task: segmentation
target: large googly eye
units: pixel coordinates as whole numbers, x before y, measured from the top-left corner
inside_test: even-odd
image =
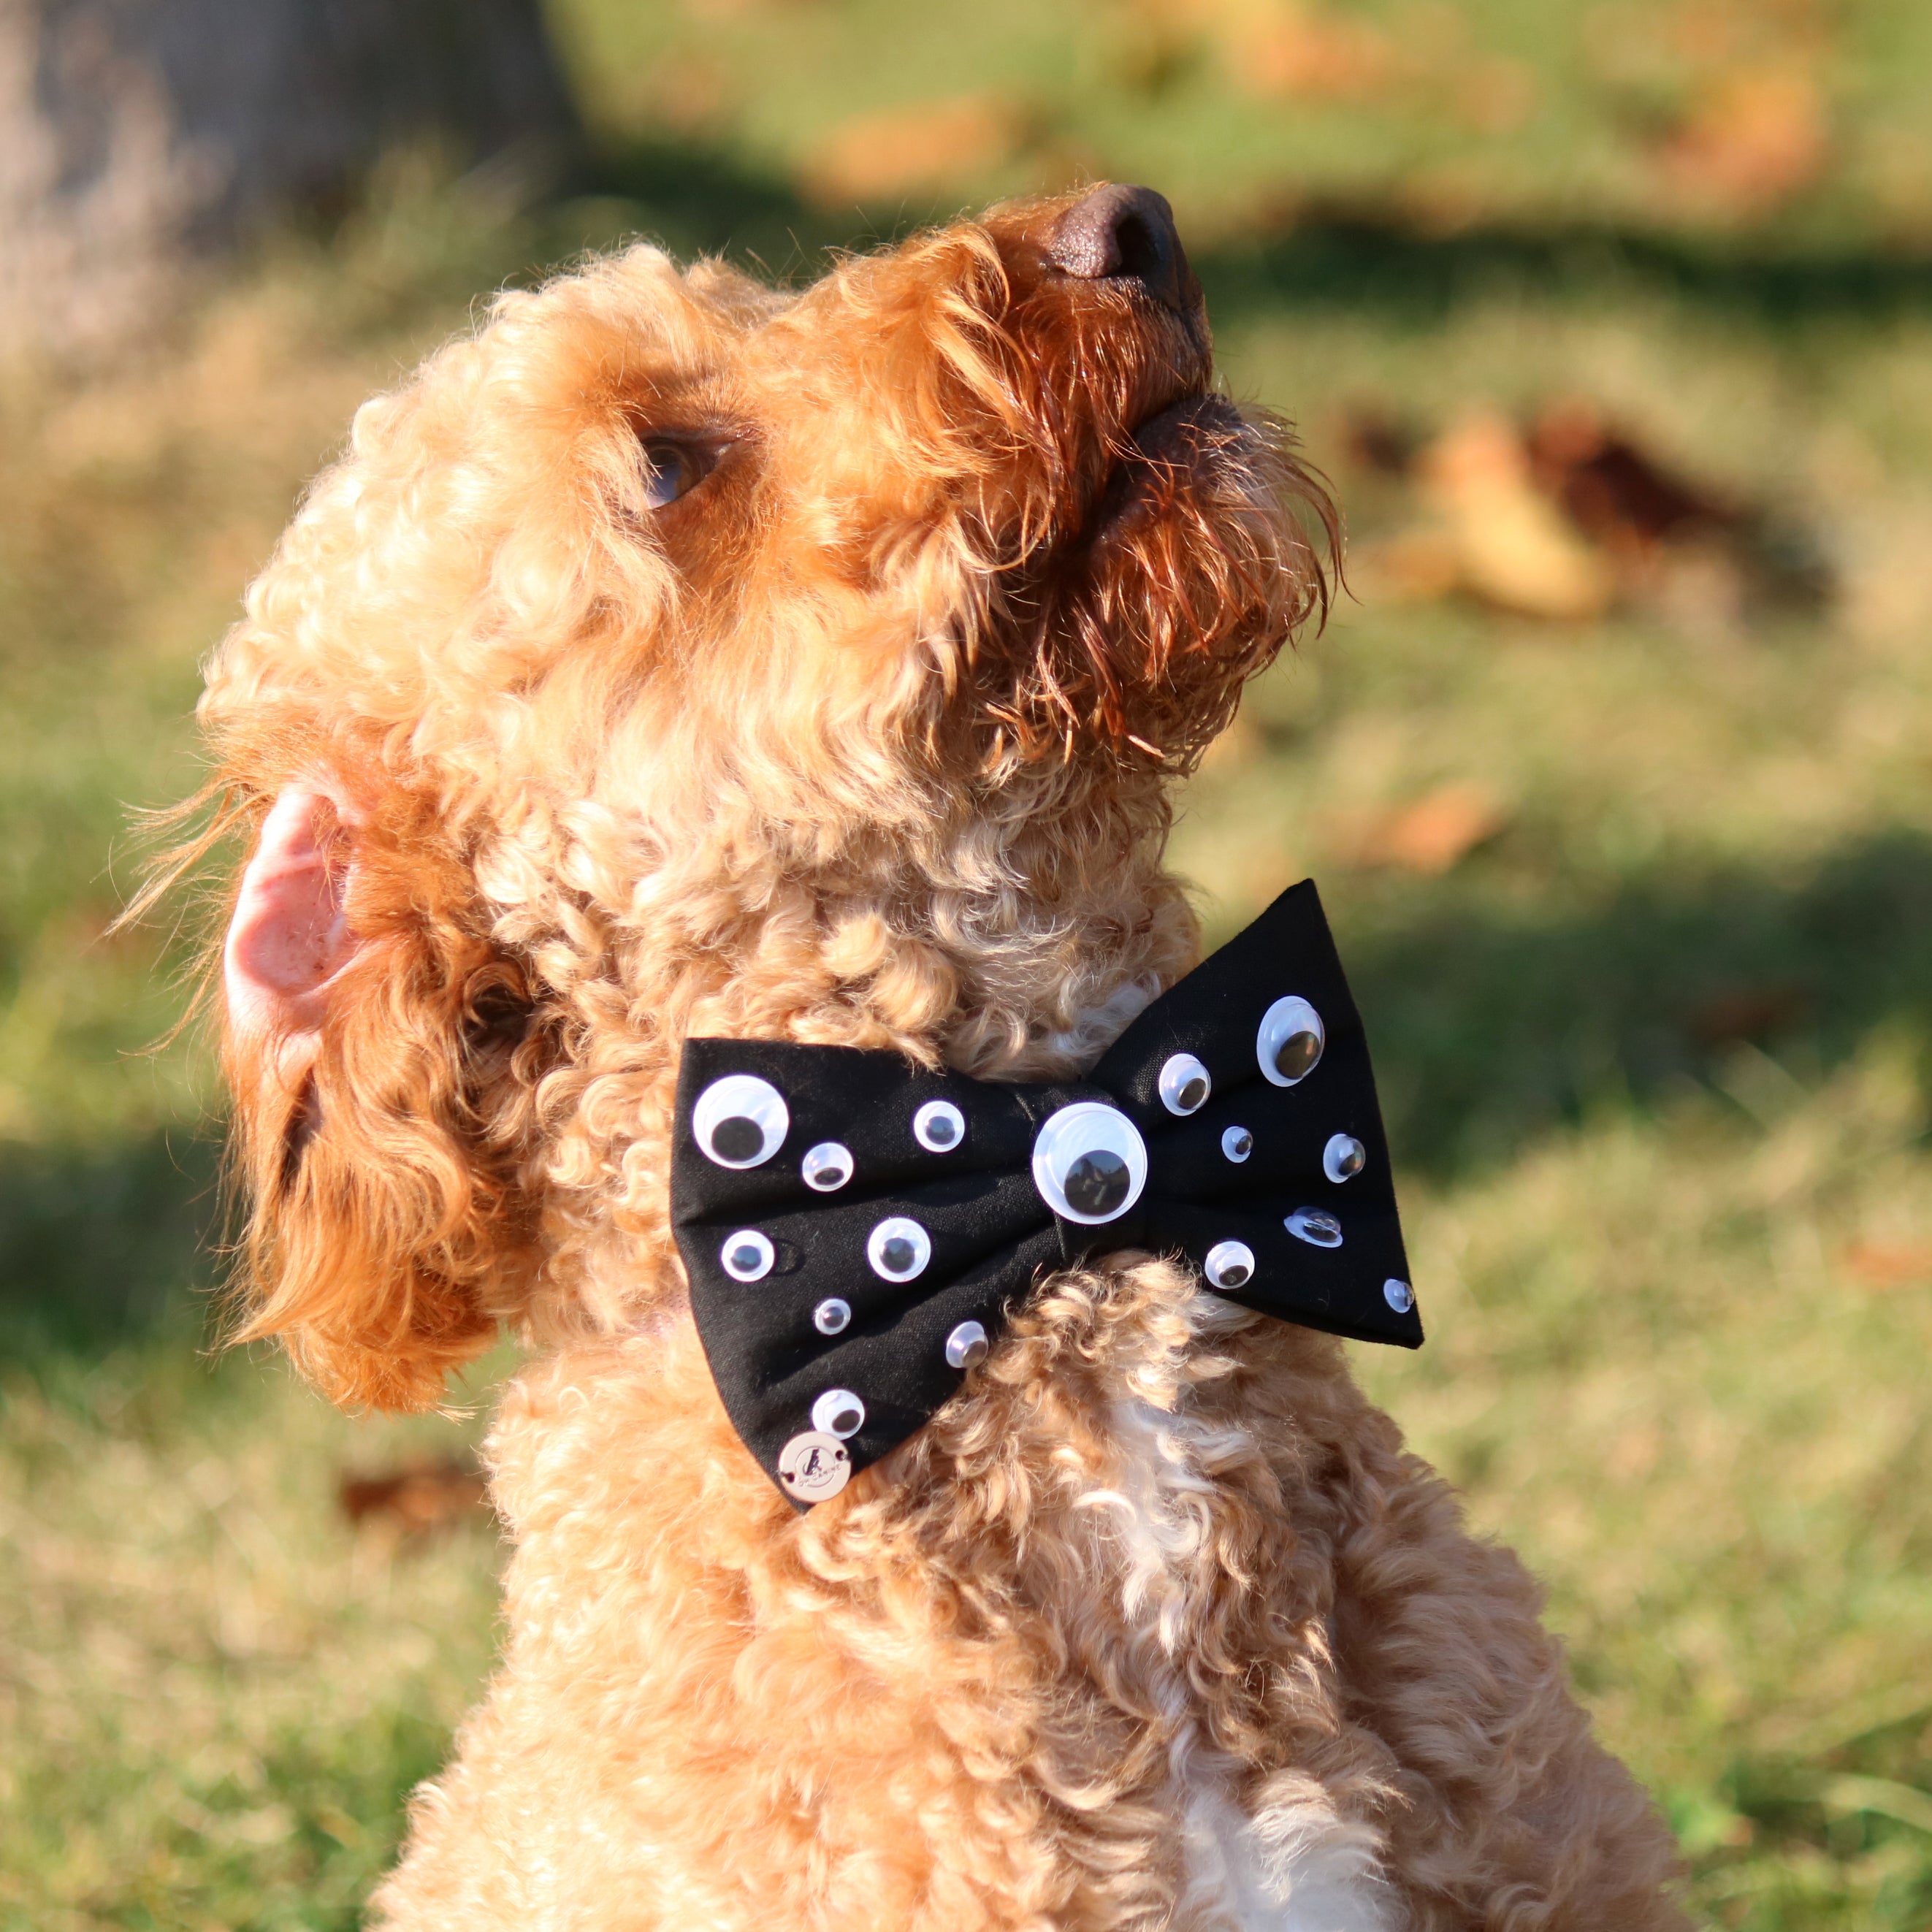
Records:
[[[850,1150],[840,1142],[830,1142],[817,1144],[806,1152],[801,1162],[801,1175],[806,1185],[815,1191],[831,1192],[844,1186],[851,1176],[854,1166]]]
[[[666,508],[703,482],[717,464],[717,453],[700,445],[667,438],[652,437],[644,440],[640,446],[644,474],[644,497],[647,506],[654,510]]]
[[[1323,1210],[1306,1208],[1298,1209],[1285,1220],[1284,1225],[1288,1232],[1306,1242],[1323,1248],[1336,1248],[1342,1244],[1343,1235],[1340,1222],[1335,1216]]]
[[[916,1140],[926,1150],[938,1153],[951,1152],[963,1143],[966,1130],[965,1120],[960,1109],[951,1102],[937,1100],[922,1104],[913,1116],[912,1130]]]
[[[914,1279],[923,1271],[931,1259],[931,1238],[919,1222],[908,1217],[893,1216],[876,1224],[868,1238],[866,1250],[868,1262],[876,1273],[887,1280],[902,1282]]]
[[[1244,1243],[1231,1240],[1216,1243],[1208,1252],[1204,1261],[1204,1274],[1209,1284],[1217,1289],[1230,1290],[1244,1287],[1252,1280],[1256,1263],[1252,1250]]]
[[[728,1168],[742,1169],[760,1165],[778,1151],[790,1126],[789,1114],[784,1098],[769,1082],[752,1075],[728,1075],[706,1088],[698,1100],[693,1114],[693,1130],[700,1148],[715,1162]]]
[[[1257,1037],[1257,1055],[1262,1072],[1269,1081],[1277,1086],[1292,1087],[1308,1075],[1320,1060],[1325,1042],[1325,1031],[1320,1016],[1308,1001],[1296,995],[1277,1000],[1264,1014]]]
[[[759,1230],[742,1230],[728,1237],[721,1250],[721,1262],[727,1274],[739,1282],[750,1282],[760,1280],[770,1272],[775,1262],[775,1249],[769,1238]]]
[[[1101,1102],[1082,1101],[1060,1108],[1042,1126],[1035,1139],[1031,1166],[1035,1186],[1055,1214],[1079,1224],[1098,1225],[1118,1219],[1138,1201],[1148,1178],[1148,1155],[1141,1134],[1124,1114]]]
[[[811,1414],[814,1429],[840,1438],[849,1438],[863,1425],[866,1412],[862,1400],[848,1390],[834,1389],[824,1391],[814,1401]]]
[[[1366,1163],[1366,1150],[1363,1142],[1352,1136],[1338,1133],[1330,1137],[1324,1146],[1322,1159],[1323,1170],[1328,1179],[1338,1184],[1350,1180],[1361,1172]]]
[[[1205,1103],[1211,1091],[1211,1078],[1204,1064],[1192,1054],[1180,1054],[1170,1056],[1162,1066],[1158,1079],[1158,1092],[1163,1105],[1170,1113],[1184,1117],[1195,1113]]]

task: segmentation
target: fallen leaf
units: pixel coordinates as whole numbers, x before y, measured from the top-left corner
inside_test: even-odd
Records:
[[[1276,9],[1256,10],[1232,22],[1224,40],[1228,65],[1238,86],[1263,98],[1359,101],[1384,92],[1398,68],[1394,45],[1383,33],[1366,22],[1291,4]]]
[[[974,95],[884,111],[849,121],[832,131],[807,155],[800,170],[801,184],[811,199],[826,207],[884,202],[912,194],[938,193],[964,186],[974,177],[1011,158],[1025,141],[1024,118],[1012,103],[992,95]]]
[[[354,1525],[383,1528],[413,1540],[467,1519],[478,1519],[490,1512],[486,1483],[474,1465],[451,1460],[414,1462],[379,1475],[340,1478],[338,1495],[342,1510]]]
[[[1446,873],[1474,850],[1499,833],[1510,823],[1508,807],[1494,790],[1478,782],[1448,784],[1372,823],[1361,833],[1354,855],[1358,863],[1367,866],[1389,866],[1426,877]]]
[[[1612,550],[1647,551],[1660,542],[1702,531],[1728,529],[1739,520],[1736,508],[1677,472],[1608,421],[1596,404],[1584,398],[1569,398],[1551,402],[1538,412],[1526,443],[1532,476],[1588,538]]]
[[[1521,62],[1496,57],[1480,60],[1449,79],[1448,92],[1459,118],[1475,132],[1493,136],[1514,132],[1530,119],[1538,106],[1538,91],[1531,72]]]
[[[1492,412],[1468,415],[1430,445],[1420,460],[1425,488],[1455,549],[1461,587],[1503,610],[1544,619],[1575,620],[1595,617],[1608,608],[1617,586],[1610,561],[1570,524],[1561,509],[1537,488],[1526,442],[1512,424]]]
[[[1811,988],[1796,981],[1779,981],[1757,985],[1740,985],[1723,988],[1706,997],[1687,1017],[1687,1030],[1697,1044],[1708,1049],[1761,1040],[1802,1018],[1814,1002]]]
[[[1932,1246],[1891,1244],[1861,1241],[1846,1250],[1842,1258],[1846,1271],[1871,1288],[1886,1289],[1932,1281]]]
[[[1419,440],[1412,428],[1387,406],[1375,400],[1357,400],[1343,406],[1336,420],[1334,434],[1350,463],[1382,476],[1394,478],[1407,476],[1413,467]]]
[[[1826,112],[1815,82],[1804,71],[1780,68],[1726,73],[1714,77],[1661,149],[1659,160],[1676,190],[1715,212],[1737,217],[1762,216],[1816,182],[1824,171],[1831,148]]]

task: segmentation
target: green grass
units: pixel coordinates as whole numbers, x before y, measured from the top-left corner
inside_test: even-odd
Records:
[[[556,0],[552,10],[593,124],[610,144],[698,139],[780,177],[809,182],[828,140],[857,120],[974,98],[995,103],[1012,130],[1003,143],[959,147],[925,178],[905,164],[873,195],[827,194],[826,206],[890,218],[1088,172],[1160,183],[1198,235],[1277,230],[1336,209],[1398,214],[1450,232],[1486,224],[1628,229],[1658,236],[1734,236],[1774,214],[1788,239],[1823,248],[1923,246],[1932,236],[1932,16],[1900,0],[984,0],[971,9],[902,7],[889,0],[800,5],[763,0],[639,8],[601,0]],[[1768,77],[1804,104],[1770,111],[1778,133],[1807,153],[1777,194],[1730,190],[1672,164],[1685,136],[1724,118],[1726,92]]]
[[[194,666],[356,400],[461,322],[474,292],[635,228],[798,268],[859,224],[802,204],[790,184],[812,141],[856,112],[990,86],[1030,88],[1035,145],[958,191],[1012,185],[1072,152],[1196,196],[1202,261],[1234,385],[1300,416],[1363,539],[1359,601],[1270,677],[1191,792],[1176,845],[1220,935],[1305,871],[1321,878],[1375,1038],[1431,1343],[1415,1358],[1358,1352],[1375,1394],[1541,1575],[1601,1729],[1667,1805],[1709,1921],[1755,1932],[1915,1932],[1932,1920],[1932,1520],[1923,1394],[1932,1251],[1932,284],[1892,202],[1860,188],[1855,158],[1909,133],[1910,62],[1844,52],[1920,32],[1913,12],[1868,4],[1834,12],[1833,95],[1872,106],[1828,178],[1766,227],[1702,236],[1618,180],[1628,111],[1575,64],[1582,14],[1540,38],[1530,9],[1472,6],[1467,33],[1528,62],[1553,124],[1519,141],[1387,128],[1350,107],[1325,185],[1306,171],[1340,109],[1297,147],[1229,110],[1222,149],[1196,141],[1222,83],[1200,62],[1161,78],[1131,34],[1180,8],[999,8],[852,57],[877,24],[864,8],[625,10],[575,0],[562,10],[614,160],[578,199],[518,215],[400,167],[339,236],[278,242],[150,358],[84,383],[0,381],[0,651],[10,731],[0,776],[0,1928],[346,1928],[394,1846],[406,1790],[435,1765],[490,1662],[497,1544],[480,1531],[410,1552],[351,1533],[334,1509],[337,1473],[462,1442],[479,1425],[338,1418],[268,1358],[204,1353],[218,1102],[194,1038],[147,1054],[178,1009],[186,936],[105,933],[134,874],[126,812],[190,788]],[[1840,584],[1828,610],[1734,624],[1632,615],[1567,628],[1391,597],[1368,558],[1414,506],[1346,457],[1342,408],[1366,397],[1430,428],[1483,401],[1514,408],[1581,392],[1712,485],[1768,500],[1814,534]],[[1451,782],[1487,787],[1505,819],[1498,836],[1435,878],[1361,864],[1363,825]],[[1438,137],[1504,182],[1474,227],[1418,231],[1402,199]],[[704,56],[733,82],[677,139],[646,141],[653,100]],[[1270,172],[1358,198],[1348,217],[1240,223]],[[1772,989],[1774,1017],[1746,1040],[1704,1022],[1713,1001]]]

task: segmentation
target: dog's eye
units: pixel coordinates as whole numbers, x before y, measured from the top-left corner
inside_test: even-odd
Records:
[[[680,498],[704,479],[717,463],[716,453],[691,443],[662,438],[644,440],[641,447],[645,476],[645,500],[652,509],[662,509]]]

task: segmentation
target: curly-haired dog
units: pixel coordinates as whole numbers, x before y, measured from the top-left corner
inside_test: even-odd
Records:
[[[639,248],[496,304],[487,326],[358,414],[349,454],[315,486],[215,662],[204,706],[225,812],[253,838],[226,944],[226,1056],[249,1190],[251,1322],[342,1401],[423,1406],[507,1324],[532,1351],[494,1428],[494,1493],[514,1536],[503,1665],[446,1772],[416,1798],[410,1844],[376,1910],[392,1928],[1611,1928],[1675,1927],[1667,1838],[1632,1780],[1592,1742],[1523,1570],[1463,1530],[1453,1499],[1355,1388],[1336,1341],[1232,1306],[1171,1260],[1124,1252],[1049,1275],[932,1424],[811,1514],[796,1513],[734,1434],[696,1336],[670,1220],[672,1117],[682,1042],[699,1036],[843,1043],[1008,1080],[1075,1076],[1196,958],[1196,925],[1162,859],[1172,784],[1228,721],[1242,686],[1326,595],[1312,530],[1333,517],[1278,426],[1216,397],[1201,296],[1159,196],[1113,188],[1000,209],[839,266],[800,294]]]

